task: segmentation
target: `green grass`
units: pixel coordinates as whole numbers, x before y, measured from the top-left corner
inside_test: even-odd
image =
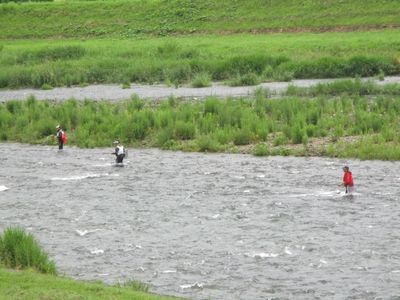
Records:
[[[217,33],[299,31],[352,30],[362,28],[366,29],[400,25],[400,9],[397,0],[374,1],[370,0],[321,1],[317,0],[302,1],[292,0],[228,0],[224,1],[204,0],[159,0],[143,1],[137,0],[111,1],[61,1],[49,3],[25,3],[19,6],[14,3],[0,5],[0,39],[43,38],[91,38],[95,37],[114,38],[129,38],[146,35],[157,36],[200,33],[212,34]]]
[[[387,95],[400,96],[400,85],[398,84],[377,85],[372,81],[364,81],[364,82],[359,79],[353,80],[340,80],[330,83],[321,83],[311,87],[298,87],[291,85],[288,88],[285,95],[289,96],[293,96],[314,97],[322,95],[328,95],[332,96],[345,94],[350,95],[356,95],[360,96],[365,95]]]
[[[380,91],[377,86],[370,83],[353,82],[349,85],[345,81],[344,86],[349,86],[353,93],[346,93],[341,84],[336,87],[341,91],[340,96],[325,94],[312,99],[290,95],[279,100],[269,99],[268,93],[258,91],[253,98],[234,100],[230,99],[222,100],[211,97],[201,102],[186,102],[171,98],[158,104],[143,101],[136,96],[129,100],[116,103],[98,102],[87,100],[80,102],[74,100],[58,103],[39,101],[32,97],[24,101],[10,101],[0,104],[0,140],[56,145],[54,137],[54,125],[61,124],[67,131],[70,144],[82,147],[108,147],[113,140],[119,139],[126,145],[136,147],[156,147],[173,150],[220,152],[243,152],[256,154],[266,152],[260,145],[253,150],[254,145],[265,144],[270,154],[323,155],[365,158],[358,146],[352,151],[337,147],[342,140],[353,146],[363,137],[379,137],[367,143],[383,146],[379,152],[377,147],[371,147],[370,157],[378,159],[400,159],[397,155],[400,144],[399,126],[400,122],[400,101],[398,84],[390,88],[396,93],[377,95],[370,94],[361,96],[352,85],[355,83],[359,90]],[[325,149],[327,145],[335,145],[334,151],[329,152]],[[316,149],[312,144],[319,140],[324,143]],[[327,89],[332,92],[332,85],[326,85]]]
[[[143,283],[135,281],[129,281],[123,284],[119,284],[115,286],[108,286],[102,283],[81,282],[66,278],[56,276],[56,267],[54,262],[48,260],[48,256],[36,240],[32,234],[26,233],[23,229],[17,228],[7,228],[0,236],[0,299],[100,299],[116,299],[149,300],[178,299],[171,297],[166,297],[155,295],[148,293],[148,286]],[[5,269],[5,267],[13,269]]]
[[[175,86],[187,84],[197,87],[209,86],[212,81],[224,81],[231,85],[253,85],[265,80],[276,80],[289,81],[294,78],[329,78],[363,76],[387,76],[400,73],[400,7],[397,0],[374,1],[370,0],[318,1],[272,0],[230,0],[226,1],[196,0],[174,0],[128,1],[111,0],[107,1],[61,1],[45,3],[0,4],[0,88],[7,88],[80,85],[95,83],[117,83],[126,85],[131,82],[152,83],[162,82]]]
[[[67,278],[48,275],[40,274],[31,270],[20,271],[8,270],[0,267],[0,300],[16,299],[20,300],[65,299],[82,299],[93,300],[102,299],[107,300],[112,299],[147,300],[157,300],[178,299],[176,298],[156,295],[137,290],[137,284],[129,284],[125,286],[108,286],[102,283],[96,282],[92,283],[72,280]]]
[[[290,80],[294,78],[328,78],[366,76],[375,76],[383,73],[387,76],[400,73],[400,30],[384,30],[380,31],[339,33],[333,32],[316,34],[312,33],[259,35],[246,34],[222,36],[191,36],[152,38],[144,38],[129,40],[6,40],[0,41],[0,88],[34,87],[39,88],[46,84],[53,86],[67,86],[91,83],[126,83],[135,82],[148,83],[167,82],[177,85],[193,82],[194,86],[207,86],[212,81],[230,81],[232,85],[243,84],[254,84],[264,80]]]
[[[49,261],[48,257],[32,234],[27,234],[23,229],[17,228],[7,228],[0,236],[0,263],[9,268],[20,269],[32,268],[43,273],[56,274],[56,268],[54,262]]]

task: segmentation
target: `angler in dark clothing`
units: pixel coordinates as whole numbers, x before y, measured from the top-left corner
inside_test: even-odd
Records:
[[[57,125],[56,129],[57,131],[56,136],[58,141],[59,149],[60,150],[62,150],[64,145],[64,132],[61,128],[60,125]]]
[[[116,155],[116,163],[123,163],[123,160],[125,156],[125,151],[126,153],[124,146],[118,141],[114,141],[114,143],[116,146],[114,154]]]

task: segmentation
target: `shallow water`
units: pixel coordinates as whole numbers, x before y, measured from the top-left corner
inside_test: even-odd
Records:
[[[68,148],[61,153],[52,147],[0,144],[0,228],[19,225],[34,233],[54,260],[62,273],[76,278],[102,280],[109,283],[134,279],[149,283],[153,292],[202,299],[387,299],[400,297],[400,230],[399,205],[400,163],[373,161],[348,161],[332,159],[280,157],[260,158],[244,155],[183,153],[154,150],[130,150],[124,167],[114,167],[110,149],[84,149]],[[355,179],[357,193],[351,197],[342,197],[337,186],[342,176],[341,166],[349,164]]]

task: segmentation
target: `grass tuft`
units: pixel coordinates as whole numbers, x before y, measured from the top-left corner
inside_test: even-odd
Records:
[[[0,237],[0,262],[5,266],[10,268],[19,269],[33,268],[42,273],[56,274],[57,272],[54,262],[48,260],[48,256],[41,247],[32,234],[27,234],[22,228],[7,228]]]

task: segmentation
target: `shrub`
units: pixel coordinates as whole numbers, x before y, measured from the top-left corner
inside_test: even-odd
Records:
[[[49,84],[45,83],[41,86],[42,91],[43,90],[52,90],[53,88],[54,87]]]
[[[378,80],[383,81],[384,81],[385,77],[385,75],[383,71],[381,70],[380,70],[377,77],[378,77]]]
[[[131,86],[129,82],[124,82],[122,85],[122,89],[129,89]]]
[[[287,137],[283,134],[280,134],[276,136],[274,140],[274,146],[279,146],[284,145],[288,143],[288,141]]]
[[[172,127],[167,127],[162,129],[161,129],[157,135],[157,139],[156,144],[157,146],[162,147],[169,141],[174,139],[174,131]]]
[[[274,72],[273,77],[274,80],[279,81],[290,82],[294,77],[294,75],[292,71],[284,70],[278,70]]]
[[[126,282],[119,286],[126,287],[127,287],[135,291],[146,292],[150,291],[149,290],[149,286],[143,282],[132,280]]]
[[[268,156],[270,153],[268,148],[266,144],[262,143],[255,145],[253,152],[253,155],[258,156]]]
[[[216,152],[220,149],[220,145],[213,139],[209,136],[200,136],[197,140],[197,144],[199,148],[199,151],[204,152]]]
[[[252,136],[250,130],[246,129],[239,129],[234,135],[233,140],[235,145],[247,145],[251,143]]]
[[[237,76],[229,81],[228,82],[229,85],[232,86],[249,86],[256,85],[260,83],[260,80],[257,74],[253,73],[248,73],[246,74]]]
[[[7,228],[0,237],[0,261],[7,267],[19,269],[32,268],[43,273],[56,274],[56,268],[54,262],[48,260],[48,256],[41,247],[32,234],[27,234],[23,229],[17,228]]]
[[[194,139],[195,135],[195,126],[191,123],[180,121],[178,121],[175,125],[175,136],[177,139],[186,140]]]
[[[303,136],[306,135],[305,131],[298,125],[297,125],[292,128],[292,133],[291,135],[292,141],[294,144],[298,144],[302,143],[303,140]]]
[[[219,99],[211,97],[210,97],[206,99],[204,103],[204,114],[218,114],[219,111],[222,106],[221,102]]]
[[[192,87],[199,88],[203,87],[207,87],[211,86],[211,78],[209,74],[205,73],[201,73],[196,75],[192,82]]]
[[[128,102],[127,107],[128,105],[128,111],[130,111],[130,112],[142,110],[145,104],[146,103],[135,94],[133,94]]]

